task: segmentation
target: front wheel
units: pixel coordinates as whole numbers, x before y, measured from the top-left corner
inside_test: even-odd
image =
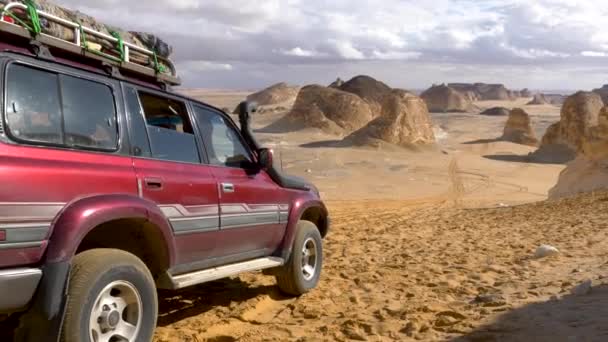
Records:
[[[62,333],[62,342],[109,342],[118,341],[122,342],[151,341],[156,324],[158,305],[155,284],[149,270],[141,260],[132,254],[120,250],[108,249],[96,249],[83,252],[75,257],[69,282],[68,299]]]
[[[312,222],[302,220],[297,224],[295,237],[291,255],[287,262],[278,272],[276,277],[279,288],[286,294],[298,296],[308,292],[317,286],[320,278],[323,262],[323,243],[321,235],[317,227]]]

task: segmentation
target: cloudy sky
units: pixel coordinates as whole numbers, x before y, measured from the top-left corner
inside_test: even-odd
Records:
[[[590,89],[608,82],[608,0],[366,0],[105,0],[57,0],[56,2],[92,15],[110,24],[118,25],[126,29],[147,31],[158,34],[175,47],[174,57],[185,86],[194,87],[249,89],[262,87],[274,82],[285,81],[296,84],[329,83],[339,76],[344,79],[360,74],[367,74],[380,79],[392,86],[413,89],[425,88],[434,83],[457,81],[501,82],[512,88],[553,89]]]

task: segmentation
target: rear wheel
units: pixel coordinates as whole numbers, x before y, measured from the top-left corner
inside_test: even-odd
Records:
[[[75,257],[70,278],[67,304],[62,333],[62,342],[79,342],[83,341],[98,342],[120,342],[151,341],[156,324],[158,305],[154,280],[145,264],[137,257],[124,251],[111,249],[96,249],[81,253]]]
[[[312,222],[303,220],[298,223],[291,255],[286,264],[277,273],[276,277],[279,288],[286,294],[298,296],[308,292],[317,286],[319,281],[323,263],[323,253],[322,238],[320,233],[316,226]]]

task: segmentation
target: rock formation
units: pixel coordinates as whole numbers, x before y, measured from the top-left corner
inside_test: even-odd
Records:
[[[344,83],[344,82],[341,78],[337,78],[336,81],[335,81],[329,85],[329,87],[339,89]]]
[[[516,90],[510,90],[509,89],[508,94],[511,99],[516,99],[522,97],[521,94],[521,92]]]
[[[562,106],[568,96],[560,94],[544,94],[545,97],[547,101],[551,104],[557,106]]]
[[[468,83],[449,83],[448,86],[462,93],[465,93],[469,91],[476,93],[479,100],[511,100],[513,95],[504,85],[500,84],[494,84],[476,83],[472,84]]]
[[[248,101],[255,101],[260,106],[265,106],[276,105],[286,103],[290,104],[294,102],[298,94],[299,88],[300,87],[290,86],[285,83],[278,83],[256,93],[249,95],[247,98]]]
[[[474,107],[471,100],[462,93],[446,85],[440,85],[432,87],[421,94],[422,99],[426,102],[429,111],[434,112],[467,112],[472,111]]]
[[[487,109],[480,113],[480,115],[493,116],[507,116],[512,112],[508,109],[503,107],[495,107]]]
[[[548,132],[549,133],[543,140],[543,145],[559,144],[563,144],[567,145],[577,152],[581,150],[585,137],[588,136],[590,128],[597,125],[599,113],[603,106],[601,99],[598,94],[586,92],[579,92],[566,99],[561,112],[560,122],[554,125]]]
[[[539,93],[534,95],[532,100],[526,104],[529,105],[544,105],[549,103],[549,102],[545,97],[543,94]]]
[[[596,126],[590,128],[587,135],[583,140],[579,155],[573,162],[569,163],[567,167],[560,175],[557,185],[549,191],[550,198],[558,198],[572,195],[583,192],[589,192],[608,188],[608,107],[604,107],[598,115]]]
[[[289,122],[297,124],[301,128],[319,128],[329,133],[339,134],[350,133],[362,127],[371,121],[374,116],[370,107],[366,102],[356,95],[332,88],[315,85],[309,85],[301,89],[291,111],[286,117]]]
[[[529,116],[523,109],[515,108],[510,112],[501,140],[508,141],[521,144],[534,146],[539,143],[531,126],[531,121]]]
[[[520,93],[521,97],[526,98],[528,98],[533,97],[533,93],[527,88],[524,88]]]
[[[362,128],[348,136],[343,142],[356,145],[373,146],[377,147],[385,143],[411,148],[432,145],[435,143],[435,139],[432,122],[425,102],[421,98],[403,90],[393,90],[383,99],[381,115]]]
[[[605,105],[608,105],[608,84],[607,84],[602,87],[597,89],[594,89],[593,92],[596,93],[601,96],[602,99]]]
[[[392,90],[389,86],[368,76],[357,76],[346,82],[340,86],[340,90],[357,95],[369,104],[375,116],[379,115],[384,97],[389,94]]]
[[[591,92],[579,92],[566,99],[562,108],[560,121],[550,126],[544,136],[539,150],[535,152],[534,157],[544,161],[567,162],[572,160],[582,151],[585,141],[590,136],[591,128],[598,125],[598,116],[603,107],[603,102],[598,94]]]
[[[476,101],[479,101],[480,99],[478,94],[472,91],[468,91],[464,93],[464,94],[468,101],[469,101],[472,103]]]

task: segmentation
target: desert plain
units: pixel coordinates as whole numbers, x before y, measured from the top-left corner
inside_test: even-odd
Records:
[[[529,116],[529,126],[539,142],[550,126],[560,121],[561,104],[542,103],[528,106],[533,97],[516,97],[504,100],[471,99],[469,111],[428,113],[435,142],[430,148],[406,148],[389,145],[374,146],[343,144],[346,135],[318,128],[283,125],[294,101],[268,106],[253,115],[253,128],[260,143],[275,150],[275,163],[282,171],[314,181],[329,208],[332,222],[331,231],[325,241],[324,269],[319,288],[297,299],[280,294],[272,277],[255,272],[175,292],[160,292],[156,342],[247,341],[608,341],[608,193],[601,190],[557,198],[548,198],[567,164],[532,158],[538,144],[520,144],[501,139],[508,116],[479,115],[493,107],[522,108]],[[186,94],[230,111],[251,92],[224,90],[183,89]],[[536,254],[542,244],[559,250],[543,258]]]
[[[508,117],[479,115],[483,110],[494,107],[522,108],[529,114],[536,136],[541,138],[549,126],[560,120],[560,104],[529,105],[530,97],[501,101],[475,101],[476,110],[466,113],[430,113],[437,143],[434,149],[422,150],[345,146],[338,142],[344,137],[313,128],[277,130],[277,125],[289,111],[290,103],[253,115],[253,126],[259,141],[275,150],[276,162],[285,172],[312,180],[329,206],[332,219],[331,232],[325,242],[324,272],[319,288],[300,298],[283,297],[274,286],[274,278],[255,273],[211,283],[162,297],[156,341],[352,341],[608,341],[608,194],[600,191],[548,202],[548,194],[566,165],[562,163],[531,162],[528,156],[536,147],[499,140]],[[234,108],[246,93],[199,90],[187,93],[221,108]],[[535,258],[536,249],[542,245],[555,246],[561,253],[545,258]]]

